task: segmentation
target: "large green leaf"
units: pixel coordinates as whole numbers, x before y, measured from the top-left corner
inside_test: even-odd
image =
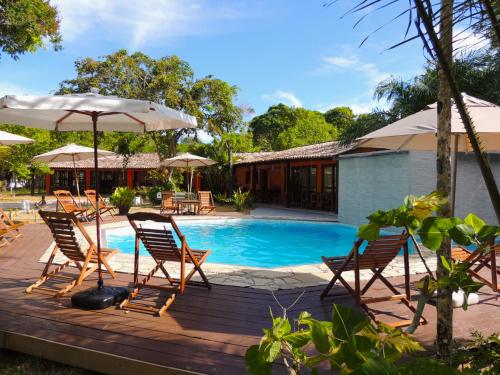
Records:
[[[380,228],[378,225],[371,223],[367,224],[364,224],[359,227],[357,235],[358,237],[368,241],[377,239],[380,235]]]
[[[435,251],[439,248],[444,238],[444,235],[439,226],[439,219],[435,217],[428,217],[423,221],[421,226],[418,232],[423,244],[428,248]]]
[[[466,224],[459,224],[448,230],[448,233],[452,240],[461,245],[465,246],[469,245],[475,241],[475,233],[474,228]]]
[[[377,357],[378,358],[371,358],[361,364],[361,366],[355,369],[350,375],[399,375],[399,371],[395,365],[386,359]]]
[[[465,223],[473,228],[476,233],[485,225],[485,222],[474,214],[472,213],[471,213],[465,217],[464,222]]]
[[[284,336],[283,337],[283,341],[284,340],[288,343],[294,348],[301,348],[309,343],[311,339],[311,336],[310,331],[302,330],[303,331],[299,331],[288,334]]]
[[[247,372],[253,375],[272,375],[272,363],[269,363],[262,360],[262,356],[258,345],[253,345],[247,349],[245,356],[245,364]]]
[[[363,329],[369,323],[369,319],[363,314],[351,308],[336,304],[333,304],[332,309],[332,332],[335,338],[340,340],[347,341],[350,337]]]
[[[478,231],[477,236],[478,240],[483,243],[493,239],[497,234],[499,227],[495,226],[487,225],[485,225]]]

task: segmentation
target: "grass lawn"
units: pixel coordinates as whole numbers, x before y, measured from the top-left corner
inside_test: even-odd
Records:
[[[96,373],[46,360],[31,356],[7,350],[0,350],[0,375],[91,375]]]

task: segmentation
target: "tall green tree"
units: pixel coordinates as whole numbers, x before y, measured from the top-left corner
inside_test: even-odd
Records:
[[[341,107],[335,107],[330,109],[324,113],[325,120],[329,123],[335,126],[340,132],[344,128],[349,126],[353,124],[355,120],[355,115],[350,107],[343,106]]]
[[[289,107],[283,104],[279,104],[268,108],[267,112],[252,119],[249,124],[249,129],[253,133],[254,145],[263,150],[281,150],[293,147],[328,141],[336,139],[337,135],[337,127],[331,123],[327,122],[324,115],[319,112],[301,108]]]
[[[264,114],[254,117],[249,123],[249,128],[253,135],[254,140],[254,144],[259,146],[263,150],[269,151],[278,149],[276,136],[292,126],[297,120],[297,118],[295,109],[284,104],[281,103],[270,107]]]
[[[294,108],[296,121],[292,124],[288,128],[277,135],[276,140],[277,149],[280,150],[322,142],[335,140],[337,137],[337,128],[331,124],[327,122],[322,114],[318,112],[309,110],[302,108]]]
[[[2,52],[16,59],[26,52],[34,52],[39,48],[44,46],[46,39],[53,45],[56,50],[61,48],[60,22],[56,7],[50,4],[49,0],[0,0],[0,47]]]
[[[228,91],[237,90],[231,86],[224,87],[223,82],[210,76],[197,80],[191,67],[187,62],[174,55],[155,59],[140,52],[130,54],[124,49],[96,60],[91,58],[80,59],[75,62],[76,78],[66,80],[60,83],[58,94],[89,92],[91,88],[97,88],[101,94],[154,101],[172,108],[184,111],[194,116],[198,119],[199,126],[197,130],[187,129],[179,129],[155,132],[140,136],[151,140],[154,144],[161,160],[176,154],[177,145],[183,137],[193,135],[198,130],[211,131],[212,127],[219,126],[223,129],[227,126],[216,122],[220,120],[226,121],[228,116],[234,116],[234,93],[228,95]],[[215,89],[221,87],[227,89],[224,93],[216,94]]]
[[[431,61],[427,65],[423,74],[413,77],[406,81],[396,77],[391,77],[379,83],[375,90],[374,97],[379,100],[384,99],[391,103],[390,112],[397,119],[405,117],[424,109],[426,105],[436,102],[439,84],[437,63]],[[465,52],[455,57],[453,65],[453,72],[462,91],[468,94],[500,105],[500,60],[499,50],[479,50],[481,51]]]

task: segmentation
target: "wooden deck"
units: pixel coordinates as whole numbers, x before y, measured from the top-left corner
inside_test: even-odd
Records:
[[[277,315],[281,312],[269,291],[217,285],[210,290],[188,286],[186,293],[178,298],[164,316],[160,318],[143,313],[121,311],[114,308],[98,311],[85,311],[72,308],[68,297],[58,299],[38,293],[27,295],[23,290],[38,277],[44,265],[37,261],[52,241],[48,230],[43,224],[28,224],[23,229],[24,237],[18,239],[9,246],[0,249],[0,288],[2,299],[0,306],[0,347],[6,347],[100,372],[125,374],[142,372],[146,374],[163,373],[181,373],[244,374],[244,354],[248,346],[257,343],[262,333],[262,328],[269,326],[269,305]],[[480,305],[471,306],[467,312],[455,309],[455,334],[458,339],[467,338],[474,328],[487,334],[500,330],[500,302],[496,294],[483,287]],[[322,286],[309,288],[298,304],[288,315],[294,316],[305,309],[318,318],[329,319],[332,301],[347,305],[353,305],[353,300],[348,296],[320,301],[319,296]],[[427,306],[425,315],[431,322],[417,331],[416,337],[427,345],[432,345],[435,328],[435,310]],[[281,290],[275,294],[284,306],[290,304],[303,290]],[[407,310],[393,303],[384,303],[376,306],[382,311],[387,311],[390,315],[407,314]],[[106,278],[108,284],[130,286],[131,275],[119,274],[118,278],[112,281]],[[75,288],[73,292],[96,285],[96,275],[92,275],[81,288]],[[334,292],[345,292],[341,287]]]

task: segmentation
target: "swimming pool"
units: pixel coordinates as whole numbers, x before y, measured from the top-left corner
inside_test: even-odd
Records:
[[[177,224],[185,236],[190,247],[196,249],[211,249],[212,253],[206,262],[267,268],[321,263],[321,255],[330,256],[346,255],[351,249],[356,238],[357,227],[335,223],[285,220],[247,219],[209,219],[205,220],[178,220]],[[106,247],[116,248],[125,253],[133,254],[135,241],[132,227],[109,228],[105,230]],[[141,244],[141,254],[148,254]],[[157,226],[148,222],[148,226]]]

